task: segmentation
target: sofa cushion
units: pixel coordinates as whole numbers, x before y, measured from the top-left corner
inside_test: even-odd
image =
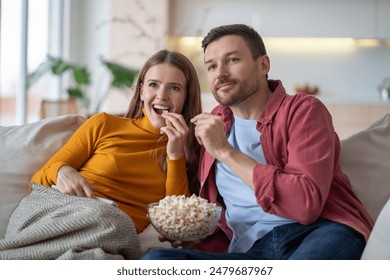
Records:
[[[33,123],[17,126],[0,127],[0,194],[0,239],[4,238],[6,228],[10,214],[18,204],[22,197],[28,193],[30,180],[33,174],[41,168],[50,158],[69,138],[80,125],[85,121],[84,117],[77,115],[65,115],[46,119]]]
[[[365,206],[371,217],[375,221],[378,215],[390,196],[390,114],[387,114],[365,130],[359,132],[341,141],[341,164],[344,171],[350,178],[354,191]]]
[[[390,230],[390,200],[388,200],[378,217],[375,224],[362,255],[361,259],[380,260],[390,260],[390,248],[389,244]]]

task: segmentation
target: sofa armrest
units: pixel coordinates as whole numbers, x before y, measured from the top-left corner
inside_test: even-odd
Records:
[[[381,260],[390,259],[390,202],[390,198],[381,211],[374,225],[374,227],[369,238],[366,246],[362,255],[361,259],[370,260]]]

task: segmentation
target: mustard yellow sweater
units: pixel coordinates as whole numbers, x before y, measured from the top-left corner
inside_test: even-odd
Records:
[[[167,173],[163,171],[159,159],[164,153],[166,149],[167,139],[161,140],[160,130],[153,127],[147,117],[136,120],[120,118],[106,113],[100,113],[90,118],[80,127],[63,147],[33,176],[31,181],[48,186],[56,183],[58,169],[65,164],[70,166],[79,171],[82,176],[96,189],[96,196],[107,198],[117,202],[118,206],[132,218],[138,231],[142,231],[149,223],[147,216],[146,207],[147,203],[155,202],[167,195],[175,195],[188,194],[188,183],[186,173],[185,157],[175,160],[167,160]]]

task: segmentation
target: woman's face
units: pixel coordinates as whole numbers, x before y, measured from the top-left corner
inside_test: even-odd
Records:
[[[144,104],[144,106],[147,116],[152,124],[156,128],[160,128],[166,125],[164,118],[161,115],[165,112],[173,112],[181,114],[185,101],[187,92],[187,85],[186,78],[180,69],[168,64],[165,63],[152,66],[145,74],[141,88],[140,97]]]

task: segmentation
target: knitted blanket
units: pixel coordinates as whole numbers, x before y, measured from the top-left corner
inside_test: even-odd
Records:
[[[5,238],[0,241],[0,259],[35,259],[39,260],[50,259],[138,259],[141,253],[141,249],[135,227],[131,219],[120,209],[95,199],[66,195],[52,189],[36,184],[32,184],[32,192],[23,199],[11,215]]]

